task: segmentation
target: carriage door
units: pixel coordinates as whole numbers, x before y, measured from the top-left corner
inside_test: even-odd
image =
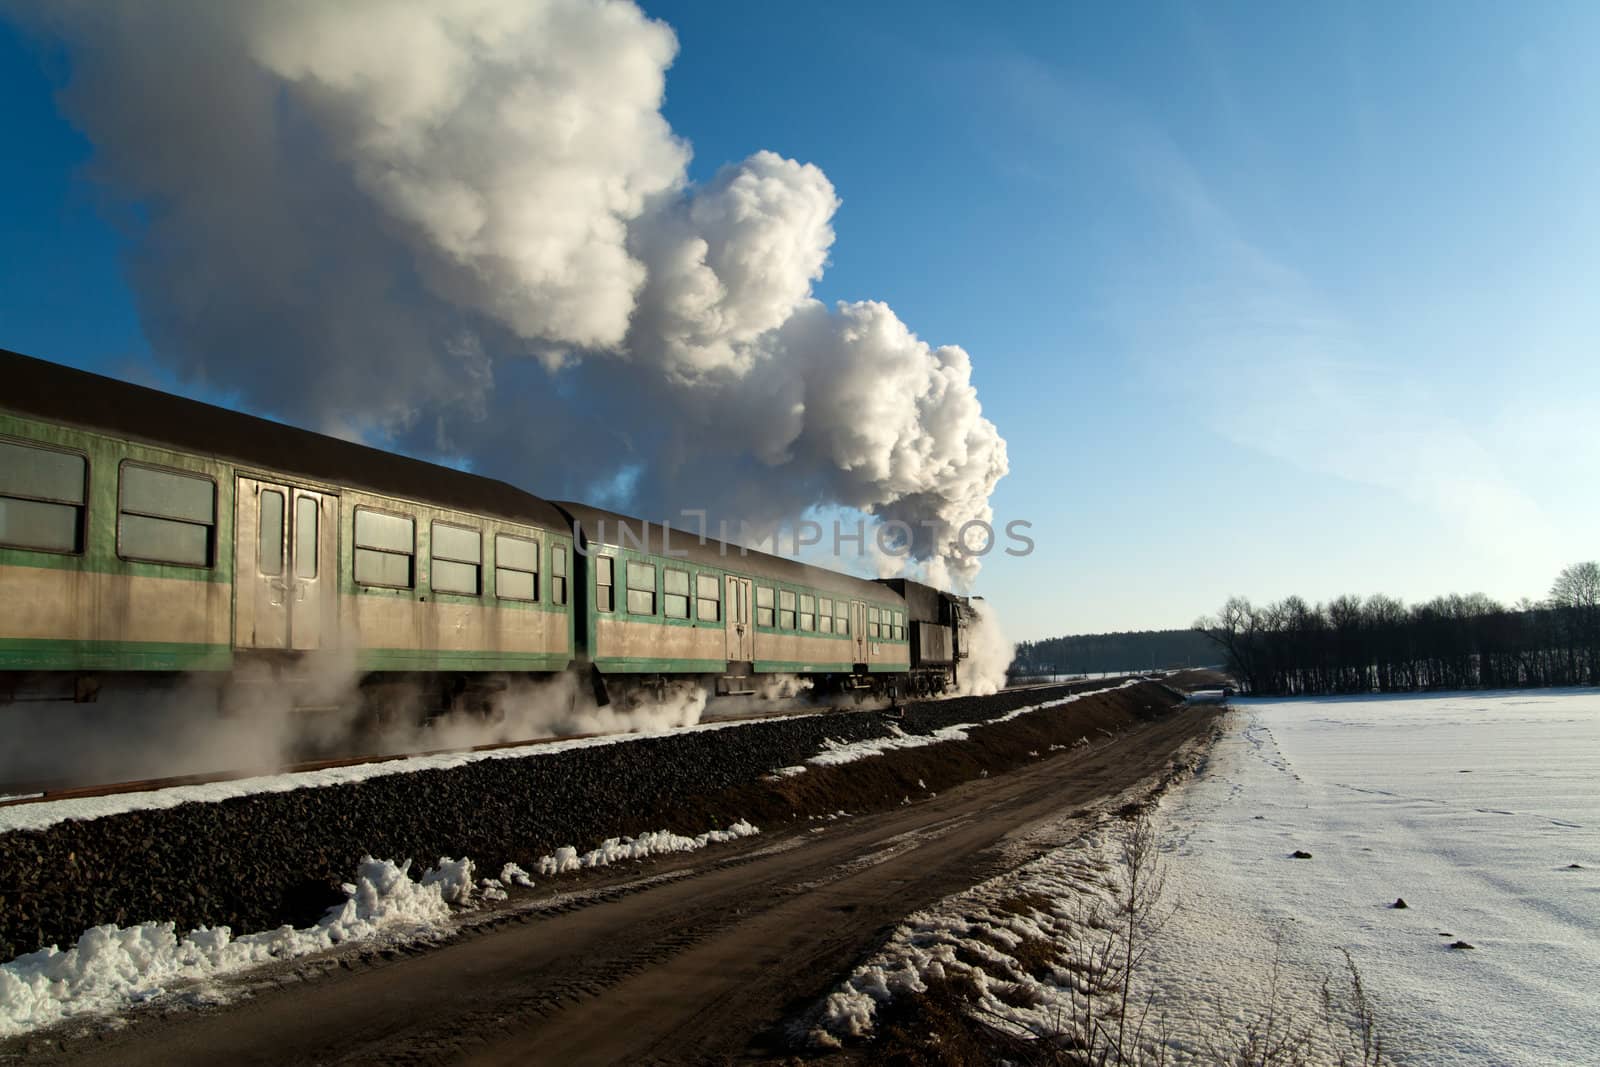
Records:
[[[336,644],[336,560],[337,496],[286,484],[241,477],[237,480],[235,538],[235,646],[243,648],[312,650]]]
[[[752,580],[728,576],[726,580],[725,616],[727,640],[727,659],[733,662],[751,662],[754,658],[754,627],[751,622]]]
[[[866,606],[861,602],[852,600],[850,610],[852,636],[856,649],[855,659],[856,663],[867,663]]]

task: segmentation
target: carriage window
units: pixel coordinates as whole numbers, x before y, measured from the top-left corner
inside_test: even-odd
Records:
[[[265,489],[259,496],[258,546],[258,561],[259,573],[264,576],[277,576],[282,573],[284,538],[285,505],[283,493]]]
[[[354,522],[354,580],[364,585],[398,588],[411,588],[413,584],[414,518],[357,507]]]
[[[653,564],[634,561],[628,561],[626,567],[627,597],[627,609],[630,614],[651,615],[656,614],[656,587],[655,568]]]
[[[698,618],[702,621],[720,621],[720,593],[721,583],[719,577],[714,574],[701,573],[696,576],[697,610]]]
[[[318,532],[320,503],[315,497],[299,496],[296,500],[296,514],[295,569],[297,578],[313,579],[317,577],[319,564],[319,539]]]
[[[211,566],[215,515],[215,485],[209,478],[128,464],[122,468],[119,488],[118,551],[123,558],[200,567]]]
[[[818,604],[818,630],[823,633],[831,633],[833,628],[833,600],[829,598],[820,598]]]
[[[836,632],[847,637],[850,633],[850,622],[848,601],[837,601],[836,610]]]
[[[615,595],[614,558],[607,556],[596,556],[595,560],[596,564],[596,611],[611,612],[615,610]]]
[[[664,571],[664,609],[666,617],[677,619],[689,619],[689,575],[687,571],[669,568]]]
[[[81,553],[87,462],[79,455],[0,441],[0,544],[44,551],[67,553]]]
[[[880,637],[879,609],[876,607],[869,607],[868,612],[868,636],[875,639]]]
[[[906,640],[905,613],[897,611],[895,614],[895,640]]]
[[[816,625],[815,604],[815,598],[809,594],[802,594],[799,599],[799,629],[803,631],[813,631]]]
[[[551,573],[551,602],[556,605],[565,605],[568,601],[567,549],[565,545],[552,546]]]
[[[779,628],[789,630],[795,629],[795,602],[796,596],[793,591],[785,590],[779,590]]]
[[[477,530],[433,522],[431,529],[432,549],[431,580],[433,588],[438,591],[475,596],[480,593],[481,559],[481,533]]]
[[[535,602],[539,599],[538,575],[540,548],[538,541],[505,534],[497,534],[495,538],[495,574],[496,596],[501,599]]]
[[[769,587],[756,587],[757,625],[770,627],[774,626],[774,590]]]

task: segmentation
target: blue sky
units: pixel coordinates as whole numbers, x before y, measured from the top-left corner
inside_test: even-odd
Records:
[[[995,10],[940,4],[642,4],[677,30],[680,52],[667,77],[666,118],[693,147],[695,180],[763,148],[822,167],[843,201],[821,299],[884,299],[925,341],[966,347],[985,412],[1008,441],[1011,470],[992,498],[998,520],[1027,519],[1038,547],[1027,559],[991,558],[979,582],[1017,636],[1186,625],[1236,591],[1257,599],[1383,592],[1414,600],[1452,591],[1540,597],[1561,565],[1600,556],[1599,303],[1595,299],[1600,228],[1600,80],[1591,58],[1600,10],[1588,5],[1034,5]],[[122,264],[138,233],[139,209],[104,195],[91,176],[95,148],[58,115],[53,92],[72,58],[0,25],[0,135],[13,149],[0,164],[0,346],[121,375],[170,381],[154,362]]]

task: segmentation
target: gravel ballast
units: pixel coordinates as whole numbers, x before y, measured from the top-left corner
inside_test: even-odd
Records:
[[[762,721],[716,730],[690,731],[522,758],[482,760],[455,767],[386,775],[358,782],[131,812],[0,834],[0,960],[53,944],[67,946],[95,925],[173,920],[179,930],[224,924],[240,932],[311,923],[342,896],[338,889],[365,855],[433,864],[440,856],[471,857],[482,871],[497,871],[504,862],[526,863],[565,845],[592,847],[604,839],[662,829],[693,833],[729,824],[749,813],[708,811],[704,800],[762,780],[776,768],[802,763],[830,741],[853,742],[891,735],[894,728],[920,734],[959,722],[979,722],[1086,687],[1080,684],[913,705],[897,724],[865,712],[836,712]],[[675,825],[672,820],[711,815],[712,825]]]

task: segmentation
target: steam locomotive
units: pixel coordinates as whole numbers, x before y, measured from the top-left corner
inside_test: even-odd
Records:
[[[602,702],[638,697],[689,680],[716,694],[754,694],[771,678],[795,675],[818,688],[893,698],[938,693],[959,683],[972,602],[907,579],[871,581],[576,503],[547,501],[504,483],[0,350],[0,701],[54,697],[90,702],[107,686],[137,689],[184,679],[254,677],[293,687],[299,665],[320,659],[346,663],[369,693],[396,681],[428,688],[439,706],[516,678],[577,673]]]

